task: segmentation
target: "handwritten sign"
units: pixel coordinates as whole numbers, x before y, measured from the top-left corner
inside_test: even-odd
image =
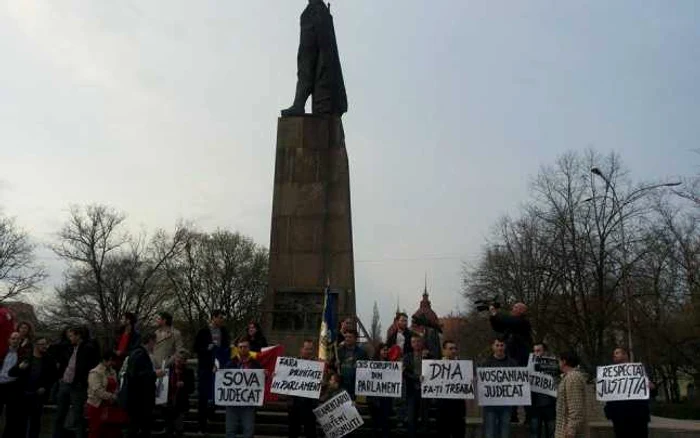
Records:
[[[529,406],[531,403],[531,390],[528,367],[479,367],[477,371],[479,402],[479,406]]]
[[[262,406],[264,397],[264,387],[265,379],[264,370],[260,369],[223,369],[216,372],[215,377],[215,386],[214,401],[217,406]]]
[[[287,357],[278,357],[276,364],[274,377],[271,386],[271,393],[315,399],[319,399],[320,395],[324,364],[319,361],[306,360]]]
[[[472,361],[459,360],[422,360],[422,379],[421,388],[422,398],[443,399],[474,399],[473,372],[473,365]]]
[[[356,380],[355,391],[357,395],[400,398],[401,397],[402,375],[402,363],[398,362],[380,361],[366,361],[362,360],[356,362]]]
[[[645,400],[649,399],[649,388],[648,379],[643,364],[639,363],[626,363],[614,365],[597,367],[596,392],[597,401],[641,400]]]
[[[350,433],[363,425],[363,421],[361,416],[354,405],[349,395],[346,391],[342,391],[324,403],[313,410],[314,413],[324,433],[327,438],[340,438]]]
[[[538,393],[554,397],[557,397],[557,382],[556,378],[559,368],[558,359],[547,357],[539,357],[531,354],[529,358],[528,367],[530,375],[531,392]]]

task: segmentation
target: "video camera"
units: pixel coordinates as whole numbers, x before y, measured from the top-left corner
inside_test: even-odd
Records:
[[[475,301],[476,306],[476,310],[480,312],[487,311],[491,308],[489,307],[492,306],[497,309],[500,309],[501,305],[499,302],[494,299],[495,300],[479,300]]]

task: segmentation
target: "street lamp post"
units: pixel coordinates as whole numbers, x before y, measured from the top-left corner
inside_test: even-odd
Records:
[[[620,237],[622,240],[622,257],[623,269],[627,269],[628,259],[628,254],[627,243],[625,238],[624,219],[622,209],[623,205],[620,202],[616,192],[615,187],[607,177],[603,174],[599,168],[593,166],[591,173],[601,178],[612,192],[613,208],[620,218]],[[630,300],[631,296],[630,285],[628,273],[623,272],[624,278],[623,291],[625,300],[627,331],[627,345],[630,361],[634,362],[634,355],[632,338],[631,309],[631,304]],[[638,189],[629,194],[627,203],[636,201],[645,193],[651,190],[664,187],[671,187],[680,185],[680,182],[673,182],[646,186]]]

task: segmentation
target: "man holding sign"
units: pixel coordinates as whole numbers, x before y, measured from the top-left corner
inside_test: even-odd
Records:
[[[548,350],[547,345],[543,342],[539,342],[534,345],[533,350],[530,379],[532,388],[532,405],[525,410],[528,412],[530,434],[531,438],[552,438],[554,433],[556,414],[556,379],[560,371],[556,358],[550,358],[546,356]]]
[[[626,381],[631,391],[623,392],[629,399],[605,402],[605,416],[612,421],[616,438],[627,437],[644,438],[648,437],[648,424],[650,420],[649,397],[649,391],[651,386],[648,381],[642,364],[630,364],[627,350],[619,346],[613,353],[613,361],[616,366],[598,368],[603,371],[597,380],[597,392],[599,396],[607,396],[618,391],[613,391],[613,387],[623,388]],[[603,385],[603,379],[607,388],[598,388]]]
[[[466,413],[466,399],[474,399],[473,374],[473,366],[471,361],[459,361],[456,343],[450,340],[445,340],[442,345],[443,357],[441,373],[443,377],[447,377],[446,383],[442,385],[444,394],[438,395],[438,433],[439,437],[464,438],[466,431],[465,417]],[[423,398],[430,398],[428,394],[423,393]],[[426,381],[424,376],[424,390],[426,385]]]
[[[483,362],[482,366],[477,370],[479,395],[479,403],[483,408],[484,438],[510,438],[510,424],[511,412],[513,404],[504,402],[504,400],[513,398],[517,395],[519,400],[526,393],[523,388],[516,394],[510,381],[503,383],[504,368],[517,367],[517,362],[505,355],[506,347],[504,337],[498,336],[492,341],[492,356]],[[530,389],[528,384],[527,393],[529,399]],[[500,404],[494,404],[494,400],[500,400]],[[504,393],[504,389],[508,389],[508,393]]]
[[[240,426],[243,432],[243,438],[253,438],[255,423],[255,406],[262,405],[264,394],[264,375],[262,371],[258,373],[234,374],[226,372],[230,370],[262,370],[262,366],[250,356],[250,345],[248,340],[243,339],[238,341],[237,346],[239,355],[228,363],[224,370],[217,372],[215,388],[215,400],[217,405],[226,405],[226,436],[235,437]]]
[[[321,384],[323,369],[323,362],[317,362],[319,366],[317,370],[312,370],[308,368],[297,367],[297,375],[293,372],[288,373],[290,379],[300,380],[299,374],[303,374],[303,378],[311,380],[313,378],[318,377],[318,391],[316,391],[315,397],[304,394],[304,396],[291,396],[289,402],[288,421],[289,419],[289,438],[299,438],[303,426],[305,438],[316,438],[316,420],[313,410],[317,407]],[[313,340],[305,340],[302,345],[299,358],[303,361],[315,361],[314,354],[315,349]],[[275,375],[272,387],[272,392],[276,392],[277,375]],[[305,393],[311,393],[307,384]],[[278,364],[280,363],[283,358],[278,358]],[[280,382],[280,386],[285,386]]]

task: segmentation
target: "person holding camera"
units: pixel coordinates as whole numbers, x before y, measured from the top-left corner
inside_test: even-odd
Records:
[[[489,306],[490,318],[492,329],[502,335],[505,340],[506,350],[506,355],[514,360],[519,367],[527,366],[530,352],[532,345],[531,326],[529,321],[526,316],[527,310],[527,306],[521,302],[513,304],[510,315],[500,312],[498,307],[493,304]],[[515,406],[512,411],[511,422],[518,423],[518,416],[517,409]]]
[[[529,356],[532,345],[531,326],[529,321],[526,316],[527,310],[527,306],[520,302],[513,305],[510,315],[505,314],[499,311],[497,307],[493,305],[489,306],[490,315],[490,322],[493,330],[503,335],[506,341],[506,354],[517,362],[518,366],[527,366]]]

